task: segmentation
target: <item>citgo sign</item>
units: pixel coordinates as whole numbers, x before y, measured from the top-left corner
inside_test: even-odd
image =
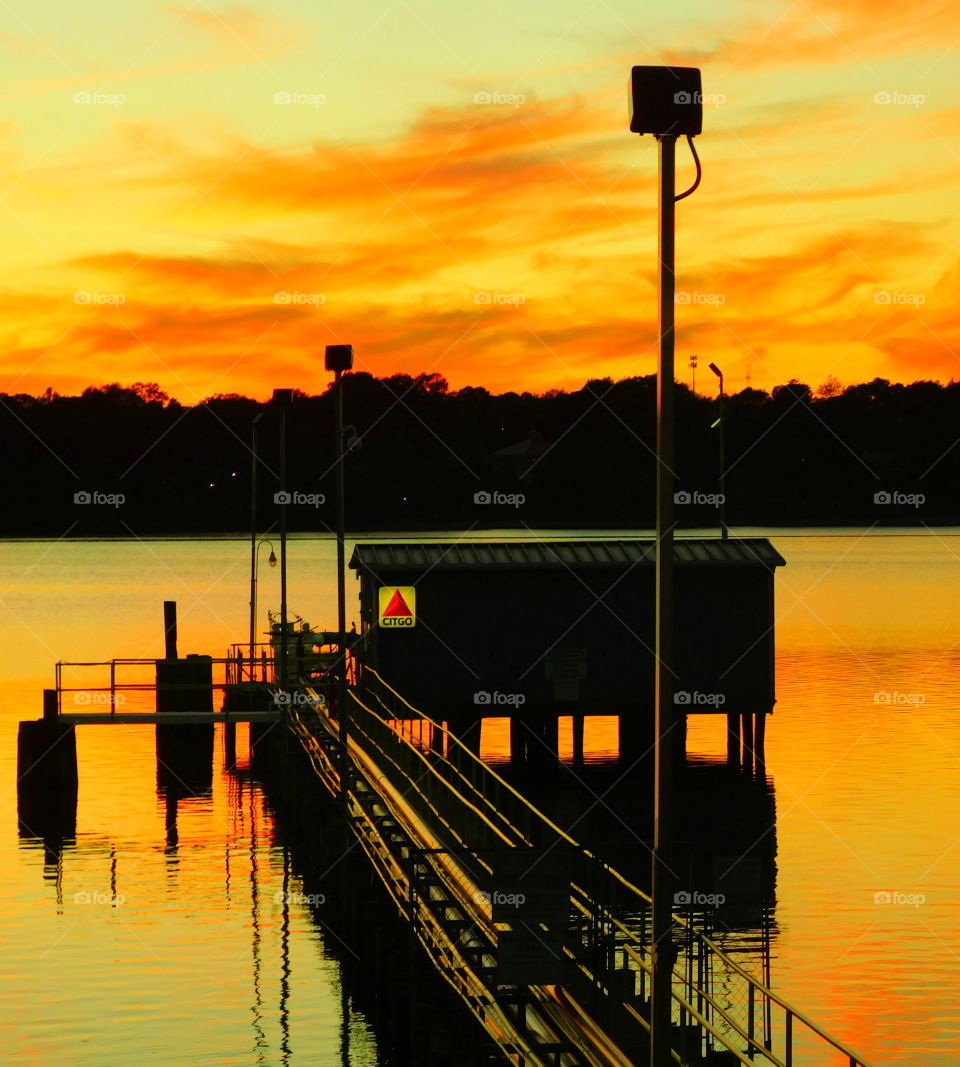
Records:
[[[415,625],[415,587],[384,586],[379,588],[379,623],[380,627],[398,628],[402,627],[411,628]]]

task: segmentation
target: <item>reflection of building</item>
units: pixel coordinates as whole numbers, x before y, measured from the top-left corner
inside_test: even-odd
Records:
[[[522,735],[534,731],[541,746],[556,752],[558,716],[619,715],[621,754],[645,749],[652,731],[654,687],[654,542],[650,540],[360,544],[349,564],[359,575],[364,658],[415,707],[465,733],[465,741],[482,714],[511,717],[514,753]],[[674,705],[682,723],[690,713],[765,717],[774,703],[773,574],[785,561],[766,539],[678,540],[675,545],[677,679]],[[382,618],[381,596],[397,588],[416,588],[416,617],[402,627]]]

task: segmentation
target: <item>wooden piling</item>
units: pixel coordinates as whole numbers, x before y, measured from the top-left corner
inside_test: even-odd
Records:
[[[756,714],[755,736],[754,740],[755,758],[755,774],[760,775],[765,774],[765,725],[766,713],[760,709]]]
[[[742,723],[743,745],[742,764],[742,768],[745,773],[752,774],[754,765],[753,712],[744,712],[741,717]]]
[[[17,779],[18,813],[21,835],[32,837],[53,837],[72,836],[75,831],[78,778],[75,726],[59,722],[56,690],[43,690],[43,718],[36,720],[21,721],[19,725]]]
[[[727,716],[727,765],[733,767],[739,767],[740,763],[741,733],[740,728],[740,715],[735,712],[729,712]]]
[[[582,766],[584,761],[584,722],[585,718],[583,714],[574,714],[572,717],[572,734],[573,762],[575,766]]]

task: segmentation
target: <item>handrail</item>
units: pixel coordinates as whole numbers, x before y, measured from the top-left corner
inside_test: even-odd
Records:
[[[866,1061],[815,1023],[805,1014],[746,970],[713,941],[681,916],[673,914],[673,923],[685,930],[727,968],[747,983],[751,1005],[755,994],[780,1008],[785,1012],[787,1040],[792,1041],[793,1021],[801,1022],[813,1034],[847,1057],[851,1067],[871,1067]],[[493,780],[534,817],[575,850],[593,862],[600,862],[594,854],[559,827],[454,735],[447,731],[448,746],[452,742],[460,753],[466,756],[472,768],[481,775]],[[674,976],[710,1005],[736,1033],[747,1041],[751,1060],[761,1055],[774,1067],[783,1067],[784,1062],[749,1033],[744,1033],[741,1025],[705,990],[675,970]],[[410,718],[422,720],[435,730],[442,730],[442,726],[412,705],[380,676],[375,669],[367,665],[364,669],[364,680],[370,675],[405,708],[411,712]],[[651,897],[614,868],[604,865],[609,876],[646,906],[652,905]],[[677,990],[672,990],[673,999],[683,1011],[694,1018],[719,1040],[725,1044],[718,1030],[703,1017]],[[616,918],[610,916],[613,925],[633,941],[636,936]],[[396,732],[401,740],[422,755],[404,736],[402,730]],[[650,967],[631,953],[645,972],[650,973]],[[786,1064],[792,1061],[792,1047],[788,1046]],[[454,768],[461,778],[468,780],[458,768]],[[501,812],[501,818],[510,826],[509,819]],[[475,782],[471,782],[473,789],[482,794]],[[351,689],[351,696],[359,703],[359,699]],[[528,842],[527,835],[514,828]]]

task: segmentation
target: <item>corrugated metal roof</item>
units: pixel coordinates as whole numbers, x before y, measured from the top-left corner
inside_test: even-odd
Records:
[[[357,544],[349,563],[352,569],[425,571],[429,569],[510,569],[572,567],[626,567],[634,565],[653,565],[655,561],[655,541],[647,540],[624,540],[448,542]],[[678,539],[674,543],[676,565],[705,565],[764,566],[770,570],[787,562],[765,537],[746,539]]]

